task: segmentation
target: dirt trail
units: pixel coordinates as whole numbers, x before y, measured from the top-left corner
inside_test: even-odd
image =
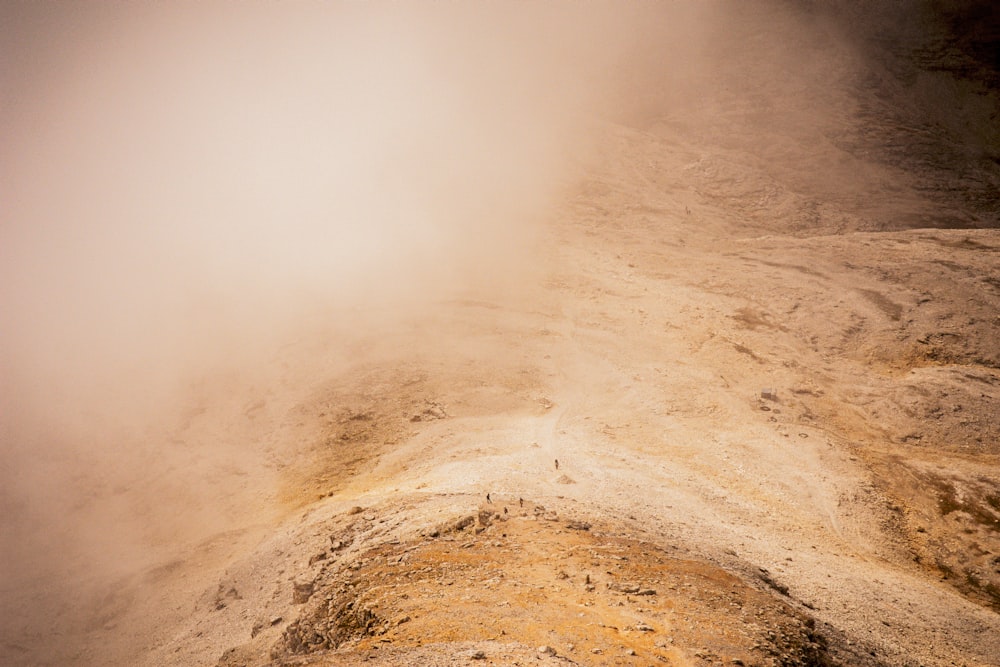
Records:
[[[759,664],[822,664],[811,660],[892,665],[994,665],[1000,652],[1000,619],[979,590],[949,576],[950,552],[917,543],[955,530],[917,522],[920,497],[935,505],[935,490],[894,480],[883,464],[891,454],[910,467],[904,432],[920,421],[885,409],[882,400],[920,369],[900,370],[878,365],[921,325],[919,286],[895,282],[888,256],[905,242],[909,265],[930,267],[941,242],[997,243],[994,232],[918,232],[809,239],[735,238],[698,223],[712,208],[650,214],[628,208],[638,195],[613,193],[577,201],[623,213],[582,223],[574,210],[551,226],[551,272],[541,288],[515,303],[441,304],[443,316],[469,340],[488,340],[493,354],[474,360],[455,350],[426,365],[409,360],[427,379],[409,402],[434,406],[425,412],[399,410],[385,417],[404,424],[402,434],[368,463],[362,463],[314,509],[277,532],[287,566],[260,569],[266,550],[247,556],[258,575],[232,576],[233,589],[273,588],[264,617],[282,618],[247,645],[252,605],[235,626],[212,621],[211,614],[151,654],[149,664],[165,664],[182,646],[238,646],[219,664],[349,664],[367,655],[389,664],[428,660],[460,665],[479,649],[496,664],[532,659],[535,644],[545,644],[579,664],[644,664],[653,656],[669,664],[711,664],[733,659]],[[649,567],[671,591],[655,598],[674,607],[707,605],[715,596],[710,585],[680,586],[679,565],[662,564],[663,554],[681,552],[703,576],[730,576],[766,597],[743,603],[771,630],[807,616],[822,640],[813,659],[783,648],[771,655],[758,640],[722,646],[677,628],[620,633],[632,621],[614,620],[614,649],[593,653],[588,647],[608,646],[600,632],[564,620],[574,595],[564,591],[554,563],[565,563],[575,586],[587,564],[570,558],[583,534],[590,549],[611,549],[633,538],[648,544],[626,560],[630,567]],[[286,642],[307,623],[326,623],[323,608],[290,606],[292,580],[311,580],[320,599],[342,600],[326,577],[353,573],[358,603],[388,627],[347,625],[323,650]],[[920,459],[971,482],[995,476],[995,452],[971,454],[921,448]],[[601,530],[524,532],[521,502],[553,512],[554,527],[568,518],[603,526]],[[355,503],[369,529],[354,533],[349,551],[326,551]],[[714,623],[716,638],[752,627],[717,609],[700,621],[686,611],[689,632],[702,623]],[[483,527],[474,521],[454,533],[439,527],[482,510],[511,520]],[[996,531],[988,526],[973,536],[982,552],[996,553]],[[618,128],[624,161],[646,137]],[[996,294],[978,291],[974,308],[996,305]],[[966,372],[997,377],[990,366],[969,365]],[[204,654],[188,647],[176,665]],[[306,561],[325,552],[321,573]],[[190,633],[214,629],[200,644]],[[447,588],[442,598],[420,585]],[[518,557],[503,556],[513,543]]]

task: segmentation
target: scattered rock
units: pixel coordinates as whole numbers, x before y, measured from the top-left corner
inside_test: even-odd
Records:
[[[258,620],[251,629],[251,638],[255,637],[267,627],[273,627],[278,624],[283,620],[283,616],[272,617],[267,623],[262,619]]]
[[[463,517],[455,522],[452,527],[452,530],[456,531],[460,531],[471,525],[476,521],[476,517],[472,515],[468,515]]]
[[[304,582],[295,582],[293,588],[293,595],[292,604],[305,604],[310,598],[314,591],[314,583],[311,581],[306,581]]]
[[[227,592],[224,584],[220,583],[215,596],[214,607],[216,611],[224,610],[228,605],[229,601],[242,599],[242,597],[234,587],[230,587]]]
[[[309,561],[309,565],[313,565],[317,562],[322,561],[327,559],[327,554],[325,551],[314,555],[314,556],[310,557]]]
[[[567,523],[566,527],[573,530],[588,531],[591,529],[591,524],[587,522],[574,520]]]
[[[363,508],[359,506],[354,506],[348,510],[347,514],[350,515],[354,515],[359,514],[364,511],[364,508]]]
[[[556,650],[552,647],[547,645],[543,645],[538,647],[537,652],[544,655],[554,656],[557,654]]]
[[[479,650],[472,652],[468,657],[473,660],[482,660],[486,659],[486,655],[484,651]]]
[[[383,622],[371,609],[356,604],[354,599],[346,602],[332,601],[318,609],[311,614],[300,617],[286,628],[278,645],[272,648],[271,657],[275,659],[288,654],[305,654],[336,648],[346,640],[376,635]]]
[[[789,595],[789,591],[788,587],[774,580],[766,568],[759,568],[759,577],[767,585],[781,594],[787,596]]]
[[[630,584],[613,582],[609,582],[607,585],[608,589],[616,592],[628,594],[637,594],[642,588],[637,584]]]
[[[411,416],[409,421],[414,423],[444,419],[445,419],[449,416],[442,407],[436,403],[432,403],[422,411]]]
[[[576,482],[575,480],[564,474],[556,479],[556,482],[560,484],[575,484]]]

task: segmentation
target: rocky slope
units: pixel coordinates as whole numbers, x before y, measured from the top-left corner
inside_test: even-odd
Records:
[[[980,666],[1000,663],[1000,149],[989,10],[953,15],[928,2],[889,39],[883,29],[901,15],[869,9],[863,30],[854,8],[822,3],[725,3],[701,34],[700,69],[653,88],[660,48],[640,37],[617,84],[629,110],[587,120],[587,143],[533,239],[504,280],[450,285],[403,315],[382,304],[325,310],[256,368],[202,377],[169,432],[172,455],[156,452],[134,488],[98,490],[78,511],[119,501],[149,520],[144,558],[91,579],[72,561],[59,566],[78,586],[9,585],[6,608],[39,609],[6,622],[0,656],[5,664],[285,665],[430,664]],[[176,507],[223,517],[190,532],[163,518]],[[189,498],[186,483],[207,489]],[[222,442],[211,456],[199,445]]]

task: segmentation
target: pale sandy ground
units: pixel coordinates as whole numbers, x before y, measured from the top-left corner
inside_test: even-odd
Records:
[[[293,454],[280,438],[299,442],[307,464],[285,459],[284,501],[300,504],[302,514],[225,533],[174,562],[123,586],[131,604],[109,614],[106,632],[133,627],[137,611],[145,628],[119,655],[142,648],[142,665],[214,664],[226,649],[246,643],[260,619],[282,618],[267,640],[271,643],[303,607],[291,604],[292,580],[317,575],[308,558],[329,548],[334,523],[352,506],[376,507],[377,524],[353,550],[416,537],[428,527],[482,507],[486,493],[512,509],[517,498],[618,528],[716,565],[767,591],[755,574],[760,567],[788,590],[787,602],[814,618],[844,664],[995,665],[1000,654],[1000,618],[981,592],[966,597],[954,587],[966,552],[1000,553],[997,530],[960,511],[935,516],[939,491],[925,483],[903,484],[893,477],[924,470],[996,492],[996,342],[974,340],[970,312],[986,318],[986,330],[996,331],[997,289],[982,279],[995,276],[1000,239],[993,231],[918,230],[805,237],[733,235],[734,212],[704,196],[695,184],[654,191],[634,173],[657,173],[642,152],[658,150],[649,134],[607,127],[611,173],[598,170],[546,231],[543,279],[513,296],[444,301],[435,306],[432,329],[449,330],[447,349],[425,336],[420,324],[385,332],[371,345],[383,358],[322,380],[322,372],[293,399],[282,393],[255,409],[265,451],[277,459]],[[970,390],[986,399],[946,443],[933,432],[912,444],[904,438],[952,415],[924,418],[916,398],[945,405],[947,393]],[[967,337],[968,353],[956,344],[942,361],[913,356],[914,339],[943,333]],[[696,157],[662,152],[670,174],[695,169]],[[315,370],[334,363],[339,352],[319,344],[308,349]],[[966,303],[954,304],[955,289],[941,277],[957,273],[970,285]],[[439,660],[466,662],[458,643],[435,650]],[[221,612],[209,602],[230,589],[239,592]],[[687,646],[673,658],[676,664],[701,664]],[[923,283],[899,280],[894,272],[901,271],[930,274]],[[606,655],[584,654],[579,664],[611,664]],[[935,565],[935,559],[958,572],[949,581]],[[449,617],[448,604],[440,602],[441,623]],[[920,309],[937,309],[927,325]],[[87,635],[100,647],[104,632]]]
[[[417,317],[352,334],[347,312],[278,351],[264,374],[211,380],[227,391],[205,390],[173,437],[190,451],[190,476],[218,483],[218,495],[200,491],[199,503],[222,508],[225,527],[209,523],[193,543],[177,545],[157,509],[159,535],[146,564],[98,587],[101,593],[66,601],[70,609],[97,605],[84,623],[56,615],[49,626],[27,618],[25,634],[1,647],[8,664],[139,664],[152,666],[236,664],[467,664],[476,649],[493,665],[563,660],[585,664],[824,664],[751,648],[757,638],[791,619],[812,617],[835,665],[1000,665],[1000,371],[1000,234],[990,229],[930,229],[937,220],[971,214],[960,205],[923,198],[903,169],[866,161],[832,143],[807,151],[773,127],[751,139],[682,124],[682,114],[642,123],[595,122],[596,151],[580,159],[582,177],[551,210],[522,277],[495,289],[457,287]],[[414,566],[413,577],[443,582],[478,603],[461,605],[458,594],[428,595],[411,582],[391,594],[379,589],[382,558],[453,557],[452,546],[483,558],[508,540],[536,562],[550,566],[578,549],[633,548],[615,540],[642,541],[630,563],[660,568],[653,633],[616,631],[620,643],[595,654],[578,636],[609,642],[603,630],[573,625],[586,611],[549,571],[490,561],[490,566],[550,592],[541,598]],[[356,629],[338,651],[292,654],[281,634],[307,615],[353,566],[372,577],[357,586],[378,614],[399,613],[409,603],[423,635],[406,637],[401,624],[379,645],[374,633]],[[717,639],[751,623],[722,609],[707,613],[707,593],[680,586],[682,567],[669,558],[681,559],[745,597],[746,609],[769,610],[748,637],[714,650],[694,626],[718,627]],[[498,511],[511,509],[510,524],[430,538],[434,528],[485,508]],[[551,625],[549,633],[521,620],[501,637],[473,629],[512,608]],[[560,530],[535,529],[535,505],[555,513]],[[185,491],[150,476],[166,508]],[[316,582],[312,601],[293,605],[293,583]],[[563,524],[570,518],[594,523],[588,542]],[[694,605],[689,617],[673,618],[657,605]],[[202,461],[196,442],[229,443]],[[13,591],[7,607],[23,603],[42,588]],[[723,94],[711,110],[721,127],[728,123]],[[538,644],[552,645],[558,657],[537,653]],[[603,613],[628,615],[606,600]],[[568,573],[578,592],[582,570]],[[597,583],[611,571],[594,566]]]

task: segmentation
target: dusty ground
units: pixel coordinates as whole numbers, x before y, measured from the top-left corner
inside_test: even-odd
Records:
[[[812,237],[738,234],[726,224],[727,209],[710,203],[693,187],[654,190],[630,173],[626,192],[616,177],[627,168],[650,169],[649,152],[679,162],[670,173],[683,173],[690,157],[659,150],[650,134],[611,127],[608,151],[619,163],[610,176],[599,171],[551,226],[549,275],[527,295],[511,302],[458,300],[439,303],[434,322],[462,334],[463,346],[440,350],[414,330],[397,330],[379,339],[386,361],[354,367],[324,384],[289,413],[308,456],[290,464],[280,498],[301,508],[302,516],[274,527],[262,545],[232,557],[218,581],[207,581],[190,617],[146,656],[147,664],[243,664],[464,663],[480,649],[496,665],[565,659],[581,664],[779,664],[994,665],[1000,653],[997,439],[998,407],[996,254],[1000,239],[994,231],[925,229]],[[482,509],[501,514],[482,531],[446,527]],[[632,583],[657,591],[648,597],[612,592],[607,584]],[[313,588],[308,603],[292,604],[295,583]],[[566,527],[570,520],[594,524],[587,532]],[[541,644],[554,648],[556,657],[536,655]]]
[[[105,588],[90,622],[53,629],[45,658],[29,653],[39,627],[1,648],[4,662],[29,664],[258,665],[452,664],[1000,666],[1000,257],[995,160],[957,174],[943,156],[959,151],[945,128],[926,127],[925,141],[907,153],[890,140],[917,129],[881,108],[870,75],[839,82],[854,91],[856,106],[831,113],[828,125],[805,137],[788,128],[809,108],[790,102],[765,118],[743,105],[744,85],[771,99],[805,100],[797,86],[849,76],[833,61],[783,82],[742,70],[712,96],[693,101],[701,120],[693,124],[690,107],[592,123],[596,149],[580,158],[580,174],[548,214],[526,275],[501,289],[455,288],[416,317],[352,335],[348,311],[280,350],[264,377],[208,379],[227,388],[225,401],[193,398],[188,417],[172,437],[184,444],[212,438],[232,443],[232,459],[204,461],[198,474],[228,490],[240,478],[248,491],[209,499],[227,508],[230,530],[213,530],[146,567]]]

